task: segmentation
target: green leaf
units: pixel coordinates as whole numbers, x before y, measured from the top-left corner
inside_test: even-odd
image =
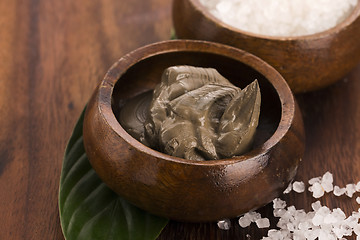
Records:
[[[61,175],[59,194],[59,207],[61,226],[66,240],[121,240],[156,239],[162,230],[167,225],[168,220],[157,216],[152,215],[132,205],[108,188],[97,175],[91,166],[86,155],[83,143],[82,132],[84,115],[85,109],[76,125],[73,133],[66,148]]]

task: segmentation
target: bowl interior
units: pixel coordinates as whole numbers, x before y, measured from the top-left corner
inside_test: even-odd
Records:
[[[230,57],[215,53],[196,51],[185,51],[179,50],[172,52],[165,52],[147,57],[133,64],[117,81],[114,87],[112,98],[112,109],[115,116],[119,116],[120,107],[124,101],[141,93],[147,91],[154,89],[156,85],[161,81],[161,75],[166,68],[177,65],[188,65],[200,67],[209,67],[217,69],[218,72],[238,87],[243,88],[254,80],[258,80],[261,92],[261,107],[259,123],[253,145],[253,149],[262,145],[274,134],[280,122],[282,112],[280,99],[278,94],[274,87],[266,78],[263,74],[251,67],[237,60]]]

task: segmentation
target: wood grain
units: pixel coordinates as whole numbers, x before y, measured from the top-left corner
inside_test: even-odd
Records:
[[[58,187],[64,149],[76,121],[94,89],[112,63],[126,53],[138,47],[170,36],[170,4],[166,1],[134,1],[130,4],[126,1],[93,1],[3,0],[0,4],[0,110],[1,114],[0,123],[0,210],[1,214],[0,227],[0,239],[63,239],[59,222],[57,202]]]
[[[76,121],[94,89],[112,63],[126,53],[140,46],[169,38],[171,26],[170,0],[141,0],[125,1],[105,0],[79,1],[31,0],[0,0],[0,7],[0,164],[0,239],[20,240],[25,239],[63,239],[59,222],[57,200],[59,179],[64,149]],[[348,75],[347,80],[320,91],[297,96],[303,113],[307,138],[307,146],[304,159],[299,168],[297,179],[306,181],[312,177],[321,175],[328,170],[334,173],[335,183],[340,185],[360,181],[360,96],[360,66]],[[170,222],[161,235],[159,239],[249,239],[245,236],[250,233],[251,239],[260,239],[265,230],[259,230],[254,227],[241,230],[234,220],[233,228],[229,231],[219,230],[214,223],[194,224]],[[359,207],[354,200],[346,197],[337,198],[328,193],[321,201],[331,207],[341,207],[348,214]],[[292,194],[285,196],[289,203],[301,208],[309,208],[311,202],[316,201],[308,194]],[[260,210],[264,216],[270,216],[271,210],[269,206]]]

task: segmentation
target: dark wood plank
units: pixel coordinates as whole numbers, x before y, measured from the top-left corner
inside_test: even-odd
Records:
[[[140,46],[169,38],[171,26],[170,0],[126,1],[104,0],[82,1],[26,0],[0,1],[0,188],[0,239],[63,239],[59,222],[57,200],[58,188],[63,152],[76,120],[96,85],[113,62],[126,53]],[[297,179],[306,181],[312,177],[319,176],[329,170],[334,174],[335,183],[341,186],[360,180],[360,98],[360,66],[349,74],[346,81],[341,81],[335,85],[320,91],[297,96],[304,116],[307,139],[307,146],[304,158],[299,168]],[[260,239],[266,231],[252,227],[242,230],[234,219],[232,230],[226,231],[219,230],[215,223],[197,224],[170,222],[161,235],[159,239],[248,239],[247,234],[253,239]],[[321,201],[329,207],[341,207],[348,215],[359,207],[354,198],[336,197],[328,193]],[[309,209],[310,204],[316,200],[308,193],[304,194],[292,193],[284,197],[289,203],[301,208]],[[271,206],[267,206],[259,210],[265,216],[271,216]],[[276,222],[272,218],[272,226]]]
[[[121,1],[107,0],[81,1],[16,0],[0,2],[0,93],[1,126],[0,131],[0,239],[63,239],[59,222],[57,201],[59,179],[64,149],[76,121],[94,89],[112,63],[129,51],[149,43],[169,38],[170,34],[170,6],[168,1],[153,0],[149,1]]]

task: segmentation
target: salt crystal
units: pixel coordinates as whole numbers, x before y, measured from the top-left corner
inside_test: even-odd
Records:
[[[257,220],[261,218],[261,217],[260,213],[254,212],[250,211],[252,212],[245,213],[244,216],[240,217],[239,220],[239,225],[244,228],[250,226],[251,223],[256,221]]]
[[[296,223],[292,222],[290,222],[286,224],[286,229],[290,231],[290,232],[294,232],[294,231],[296,228]]]
[[[312,202],[311,206],[314,211],[318,211],[321,207],[321,205],[320,201],[317,201],[313,203]]]
[[[270,227],[270,222],[268,218],[260,218],[262,219],[257,219],[255,222],[258,228],[266,228]]]
[[[293,190],[298,193],[300,193],[304,192],[305,188],[305,184],[301,181],[295,181],[293,184]]]
[[[359,219],[352,215],[350,216],[346,219],[345,219],[344,223],[351,228],[355,227],[358,222]]]
[[[275,217],[282,217],[287,211],[284,209],[274,209],[273,213]]]
[[[356,184],[355,188],[357,192],[360,192],[360,181]]]
[[[226,219],[218,221],[218,223],[217,224],[220,229],[225,230],[229,230],[231,226],[231,221],[229,219]]]
[[[345,224],[341,225],[341,228],[343,232],[343,236],[351,236],[352,234],[352,229],[349,225]]]
[[[341,188],[337,186],[335,186],[333,192],[335,196],[340,196],[344,194],[345,194],[346,190],[346,188]]]
[[[335,237],[331,234],[323,230],[320,230],[320,231],[318,239],[321,240],[335,240]]]
[[[306,239],[303,232],[299,230],[294,230],[293,233],[293,240],[304,240]]]
[[[245,214],[244,216],[240,217],[238,221],[239,225],[243,228],[245,228],[249,226],[250,226],[251,222],[252,222],[250,218],[246,217],[245,218]]]
[[[312,223],[316,226],[320,226],[324,221],[324,216],[320,214],[315,214],[314,218],[312,219]]]
[[[316,183],[321,183],[321,178],[319,177],[314,177],[316,178],[312,178],[307,182],[311,185],[312,185]]]
[[[360,212],[358,211],[353,211],[352,214],[353,217],[357,219],[360,219]]]
[[[333,176],[330,172],[326,172],[323,176],[321,180],[321,186],[323,187],[324,191],[328,193],[332,191],[333,191]]]
[[[322,182],[331,182],[332,184],[333,180],[333,175],[328,171],[323,175],[322,180]]]
[[[304,235],[306,238],[306,239],[310,240],[314,240],[318,238],[319,236],[319,229],[313,229],[315,230],[310,230],[305,232]]]
[[[332,214],[339,220],[337,221],[342,221],[346,219],[346,215],[345,214],[340,208],[335,208],[337,209],[333,209],[333,213]]]
[[[281,231],[280,230],[270,229],[268,232],[268,237],[270,237],[272,239],[283,239],[283,235]]]
[[[325,216],[324,219],[324,223],[327,224],[333,224],[338,222],[339,220],[336,215],[337,214],[329,214]]]
[[[291,215],[295,215],[296,211],[296,210],[295,206],[290,206],[288,207],[288,211]]]
[[[336,208],[331,210],[327,207],[321,205],[320,200],[311,204],[313,211],[306,212],[302,209],[298,210],[293,206],[286,207],[287,203],[279,198],[273,200],[273,215],[280,218],[277,223],[278,230],[272,229],[268,231],[268,236],[261,238],[264,240],[337,240],[335,239],[345,240],[354,233],[360,235],[360,226],[359,222],[360,216],[360,208],[352,213],[348,218],[341,208]],[[319,197],[323,195],[328,186],[332,186],[333,177],[331,173],[327,172],[321,177],[309,180],[310,188],[314,197]],[[268,218],[261,218],[260,214],[256,212],[250,212],[239,218],[239,222],[240,226],[245,227],[249,226],[254,221],[258,228],[266,228],[270,227],[270,222]],[[333,190],[335,196],[339,196],[345,193],[350,197],[356,190],[357,185],[353,184],[347,184],[345,189],[335,186]],[[293,182],[292,187],[297,193],[299,185],[303,182]],[[220,226],[221,220],[218,224],[220,228],[228,229],[227,226]],[[360,197],[356,197],[356,202],[360,205]]]
[[[345,194],[349,197],[351,198],[356,191],[355,184],[347,184],[346,186],[346,190]]]
[[[312,185],[311,190],[313,193],[313,197],[315,198],[319,198],[323,196],[324,194],[324,190],[320,184],[321,183],[316,182]]]
[[[356,224],[356,225],[353,229],[354,233],[358,236],[360,236],[360,224]]]
[[[261,214],[256,212],[252,212],[254,211],[250,212],[249,212],[245,214],[245,216],[247,215],[252,222],[254,222],[259,219],[261,218]]]
[[[339,227],[334,227],[332,230],[332,231],[338,239],[341,239],[342,238],[344,234],[344,230]]]
[[[283,194],[287,194],[291,192],[292,188],[292,184],[291,182],[285,190],[284,190]]]
[[[276,209],[282,209],[286,207],[286,202],[282,200],[279,198],[275,198],[273,201],[273,208]]]
[[[322,206],[316,211],[316,215],[318,213],[324,216],[331,213],[331,211],[328,207],[324,206]]]
[[[304,231],[307,230],[311,229],[312,228],[312,224],[308,223],[310,222],[304,221],[306,222],[300,222],[298,226],[299,229]]]

